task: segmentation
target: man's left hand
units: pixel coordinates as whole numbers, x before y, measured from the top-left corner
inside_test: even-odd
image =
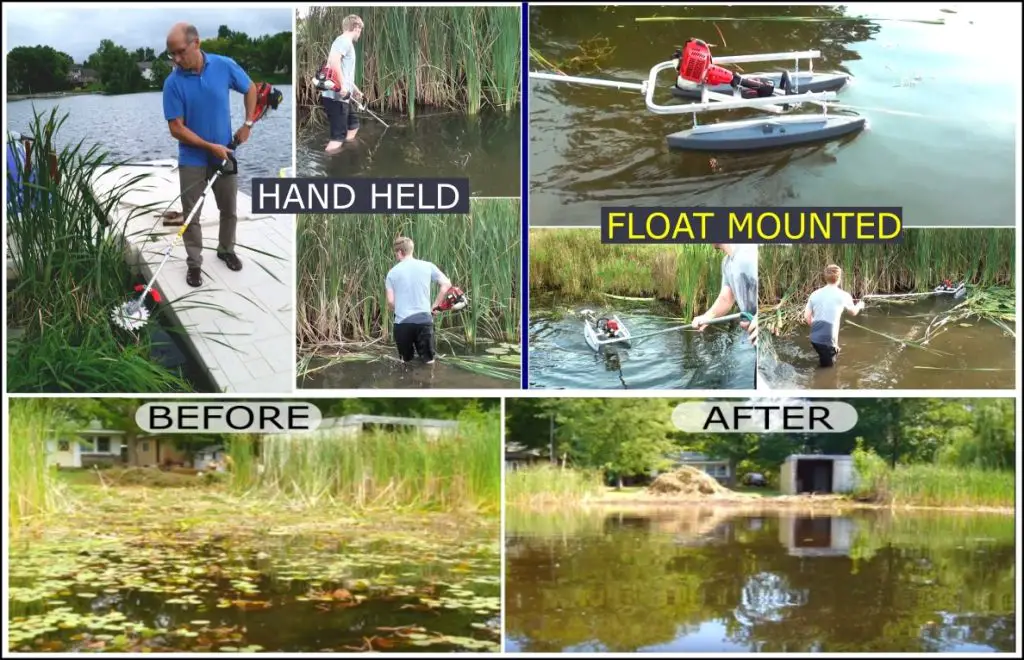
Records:
[[[758,331],[758,323],[757,318],[755,315],[751,322],[740,322],[740,327],[746,330],[751,341],[752,345],[756,346]]]
[[[238,145],[244,144],[249,138],[251,129],[247,125],[242,125],[235,134],[234,139],[235,143]]]

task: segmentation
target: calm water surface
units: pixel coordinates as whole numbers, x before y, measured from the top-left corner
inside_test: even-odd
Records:
[[[880,514],[841,516],[798,514],[743,514],[688,508],[669,512],[561,515],[508,514],[506,539],[506,650],[513,652],[920,652],[1013,652],[1016,641],[1015,533],[1013,516]]]
[[[1020,112],[1006,89],[979,72],[998,68],[1011,80],[1019,79],[1020,9],[1015,5],[1011,13],[962,5],[852,4],[843,9],[820,7],[660,7],[654,6],[530,7],[530,45],[557,66],[581,54],[580,44],[601,36],[615,49],[597,62],[600,69],[565,66],[567,74],[635,82],[646,79],[651,66],[670,59],[674,49],[692,35],[715,45],[715,56],[813,50],[823,53],[814,63],[814,71],[844,71],[855,77],[839,98],[868,118],[869,129],[851,139],[776,151],[716,154],[668,151],[664,136],[692,125],[687,115],[653,115],[637,92],[530,79],[530,222],[535,225],[598,225],[601,205],[901,206],[906,226],[1014,225],[1015,128]],[[637,16],[836,16],[841,12],[851,16],[945,19],[945,25],[876,21],[781,22],[761,21],[687,21],[635,23]],[[754,110],[703,113],[702,124],[761,115]],[[793,65],[782,61],[741,65],[746,73]],[[665,89],[655,96],[660,104],[670,103],[671,94]],[[672,84],[670,72],[658,79],[667,87]],[[939,11],[952,5],[957,13]]]
[[[780,337],[765,337],[766,341],[759,342],[758,382],[764,381],[772,389],[1013,389],[1017,362],[1014,337],[988,320],[971,319],[947,324],[945,330],[930,340],[927,346],[944,354],[928,352],[876,334],[880,332],[891,337],[920,341],[933,321],[955,304],[947,298],[937,297],[910,304],[890,304],[868,301],[868,306],[856,317],[844,316],[840,327],[839,344],[842,351],[834,369],[819,368],[817,355],[809,343],[805,325],[796,333]],[[859,327],[847,323],[851,318]]]
[[[170,135],[163,117],[161,92],[148,92],[135,94],[112,96],[95,94],[8,102],[6,108],[8,130],[30,135],[34,113],[46,115],[56,106],[59,116],[66,114],[67,118],[57,135],[58,147],[75,144],[82,139],[86,148],[96,145],[110,153],[112,160],[130,160],[140,162],[161,159],[177,159],[178,143]],[[254,127],[249,141],[235,152],[239,167],[239,189],[250,195],[252,178],[278,176],[281,169],[292,166],[293,143],[292,134],[292,89],[290,85],[276,85],[286,100],[275,110],[270,110]],[[242,95],[231,94],[232,125],[236,130],[244,121],[244,106]]]
[[[474,118],[452,113],[418,115],[413,123],[407,117],[381,116],[389,126],[385,127],[367,115],[360,115],[361,126],[355,142],[336,154],[325,154],[324,149],[329,137],[327,124],[303,129],[297,152],[299,176],[340,178],[351,177],[382,177],[468,178],[472,196],[486,197],[519,197],[521,193],[521,112],[506,113],[485,112]]]
[[[533,304],[530,311],[531,318],[529,348],[530,388],[575,389],[753,389],[757,355],[744,330],[735,325],[727,327],[710,327],[703,333],[688,331],[669,332],[638,340],[629,348],[608,346],[600,353],[594,352],[585,341],[582,331],[582,320],[576,315],[567,315],[565,311]],[[633,307],[620,302],[614,310],[635,336],[686,323],[679,320],[670,320],[671,311],[657,309],[649,305]],[[601,310],[601,305],[590,305],[590,309]],[[579,305],[576,309],[585,309],[588,305]]]

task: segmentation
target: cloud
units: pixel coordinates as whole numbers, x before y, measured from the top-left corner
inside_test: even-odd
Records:
[[[159,53],[163,50],[168,30],[175,22],[186,21],[196,25],[202,38],[216,36],[219,26],[224,25],[235,31],[245,32],[251,37],[292,30],[293,10],[289,8],[254,8],[246,7],[198,8],[186,7],[178,9],[163,7],[149,8],[102,7],[90,9],[33,4],[5,5],[3,14],[7,36],[7,52],[18,46],[47,45],[71,55],[76,62],[82,62],[96,51],[102,39],[109,39],[131,51],[140,48],[152,48]]]

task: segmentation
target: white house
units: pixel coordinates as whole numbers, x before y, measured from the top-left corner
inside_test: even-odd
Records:
[[[787,456],[780,470],[780,489],[783,494],[790,495],[804,493],[845,493],[852,492],[856,485],[856,477],[852,457],[848,455],[809,455],[802,454]]]
[[[142,77],[147,81],[152,82],[154,78],[154,73],[152,67],[152,62],[145,61],[143,62],[138,62],[137,67],[139,70]]]
[[[99,420],[93,420],[86,429],[74,431],[76,437],[52,439],[47,441],[47,465],[57,465],[61,467],[72,468],[88,467],[92,465],[121,463],[126,461],[127,448],[124,442],[124,431],[103,428]]]
[[[434,440],[446,435],[457,432],[459,422],[450,420],[429,419],[371,415],[349,415],[338,418],[324,418],[315,431],[289,434],[292,437],[334,438],[339,437],[354,437],[360,433],[377,431],[392,432],[412,432],[423,436],[429,440]],[[285,434],[274,434],[278,436]]]
[[[730,483],[732,476],[729,461],[724,459],[716,459],[697,452],[687,451],[679,451],[666,456],[672,463],[674,469],[684,465],[701,470],[721,483],[726,484]]]

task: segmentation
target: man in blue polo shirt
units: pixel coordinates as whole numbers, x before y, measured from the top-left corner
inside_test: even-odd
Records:
[[[230,108],[230,94],[232,90],[244,94],[246,121],[233,136],[238,145],[247,141],[255,117],[257,101],[257,87],[242,68],[231,58],[203,52],[196,26],[180,22],[171,28],[166,41],[167,53],[176,66],[163,85],[163,109],[171,134],[179,143],[178,167],[183,215],[179,225],[199,202],[209,179],[220,165],[233,152],[228,147],[232,139]],[[243,267],[235,253],[237,176],[221,174],[212,190],[220,215],[219,240],[216,254],[234,272]],[[201,272],[203,244],[199,210],[183,236],[187,256],[187,283],[195,288],[202,284]]]

